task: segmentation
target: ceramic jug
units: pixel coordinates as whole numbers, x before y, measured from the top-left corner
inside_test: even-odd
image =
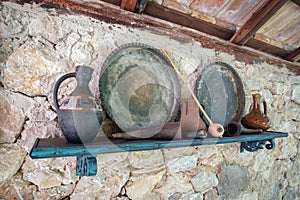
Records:
[[[260,107],[261,105],[261,95],[259,94],[254,94],[252,95],[253,99],[253,102],[251,111],[241,119],[243,120],[241,121],[244,127],[254,129],[261,129],[264,131],[270,128],[270,122],[267,116],[267,106],[265,101],[263,99],[262,103],[263,107],[263,112],[262,112]]]
[[[100,107],[96,102],[94,97],[90,90],[88,85],[92,77],[93,69],[89,67],[83,66],[76,66],[76,72],[66,74],[57,81],[55,85],[53,94],[54,98],[54,104],[57,111],[59,125],[66,139],[70,143],[86,143],[90,142],[94,139],[98,132],[100,128],[103,118],[102,111]],[[77,83],[76,87],[67,100],[65,100],[60,106],[58,103],[58,97],[57,99],[58,90],[62,82],[69,78],[76,78]]]

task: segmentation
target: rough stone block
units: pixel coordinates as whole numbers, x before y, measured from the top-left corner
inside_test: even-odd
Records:
[[[26,151],[18,145],[16,144],[4,144],[0,145],[0,185],[1,185],[7,181],[17,173],[23,163],[24,160],[26,155]]]
[[[11,143],[15,141],[21,132],[22,129],[24,124],[25,120],[34,106],[34,101],[30,98],[29,98],[17,93],[13,93],[3,89],[4,88],[0,88],[0,114],[1,112],[0,119],[0,143]]]
[[[298,85],[293,85],[292,88],[292,95],[291,100],[300,105],[300,84]]]
[[[167,167],[170,173],[174,173],[182,171],[185,171],[193,169],[197,166],[197,157],[195,156],[186,156],[184,157],[178,158],[171,160],[167,162]]]
[[[161,197],[167,198],[172,195],[176,193],[184,194],[188,194],[189,193],[194,192],[193,188],[190,182],[191,177],[181,173],[178,173],[174,174],[167,176],[166,181],[161,184],[161,185],[162,186],[157,189],[154,190],[159,193]]]
[[[137,169],[148,168],[155,168],[164,165],[164,159],[161,151],[159,150],[154,150],[152,151],[148,151],[130,152],[129,155],[129,159],[131,166]]]
[[[146,174],[139,176],[130,178],[128,183],[126,186],[127,195],[132,199],[141,200],[143,200],[147,194],[151,193],[154,188],[162,179],[166,171],[164,170],[156,174],[150,174],[146,175]]]
[[[217,186],[218,192],[222,199],[230,199],[238,197],[242,191],[246,190],[249,185],[249,173],[247,169],[237,164],[228,164],[224,163],[219,174],[218,173],[219,181],[219,185]]]
[[[204,192],[218,185],[219,181],[216,175],[211,169],[207,168],[201,168],[200,170],[199,168],[199,173],[191,180],[191,184],[192,183],[195,190],[195,191],[200,192]]]

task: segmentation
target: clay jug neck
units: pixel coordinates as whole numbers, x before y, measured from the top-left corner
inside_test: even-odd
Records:
[[[75,89],[72,94],[73,95],[85,95],[92,96],[92,94],[89,88],[89,83],[92,77],[93,69],[89,67],[83,66],[77,66],[76,69],[76,77],[77,85]]]
[[[253,110],[255,111],[260,112],[260,106],[261,96],[258,94],[254,94],[252,95],[253,97]]]

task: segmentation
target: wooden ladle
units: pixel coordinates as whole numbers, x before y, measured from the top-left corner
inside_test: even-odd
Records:
[[[197,105],[201,111],[208,122],[209,123],[208,132],[211,136],[216,137],[222,137],[222,136],[224,133],[224,128],[221,124],[215,123],[212,122],[212,121],[205,111],[201,105],[199,101],[195,95],[192,89],[183,76],[177,68],[169,55],[166,50],[162,49],[162,50],[165,55],[170,61],[172,66],[180,78],[185,84],[189,90],[191,94]]]

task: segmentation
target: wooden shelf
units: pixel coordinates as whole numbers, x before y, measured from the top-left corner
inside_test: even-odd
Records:
[[[231,143],[240,142],[241,144],[240,149],[242,153],[244,150],[252,152],[265,148],[269,150],[275,148],[275,143],[273,140],[276,138],[287,137],[289,133],[267,131],[259,134],[251,134],[234,137],[213,138],[197,139],[167,140],[136,140],[132,141],[124,140],[111,140],[105,137],[100,137],[95,139],[94,142],[86,144],[70,144],[63,138],[37,139],[30,153],[31,158],[35,159],[61,157],[77,156],[76,175],[81,176],[85,176],[96,175],[97,171],[97,164],[96,155],[101,154],[124,152],[164,149],[169,148],[175,148],[193,146],[210,145]]]
[[[238,142],[242,142],[263,141],[271,140],[282,137],[286,137],[289,135],[287,133],[277,132],[264,132],[260,134],[244,135],[233,137],[212,138],[198,139],[192,139],[172,140],[173,141],[166,140],[135,140],[131,141],[125,140],[110,140],[107,138],[96,138],[93,143],[85,144],[70,144],[63,138],[40,139],[40,138],[37,139],[31,151],[30,156],[35,159],[40,158],[63,157],[71,156],[75,156],[81,154],[93,154],[93,155],[109,153],[114,153],[128,151],[135,151],[152,150],[170,148],[175,148],[191,146],[209,145],[218,144],[222,144]]]

